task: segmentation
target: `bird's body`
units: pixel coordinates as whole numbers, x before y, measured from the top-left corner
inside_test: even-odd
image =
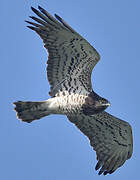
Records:
[[[17,113],[19,119],[26,122],[30,122],[36,119],[39,119],[50,114],[61,114],[65,115],[74,114],[74,115],[82,113],[86,115],[87,113],[90,114],[95,114],[100,112],[107,108],[107,106],[109,106],[103,98],[101,98],[102,102],[104,100],[106,104],[101,104],[98,102],[98,98],[96,101],[90,94],[89,96],[76,94],[73,93],[69,94],[69,92],[65,91],[63,92],[59,92],[56,97],[53,97],[45,101],[39,102],[25,102],[19,101],[14,103],[16,106],[15,110],[19,113]],[[30,106],[27,105],[31,104],[30,105]]]
[[[62,114],[67,116],[69,120],[77,126],[89,139],[91,145],[96,152],[98,162],[95,169],[97,170],[100,168],[99,174],[105,174],[112,173],[128,159],[131,157],[133,144],[131,127],[128,123],[117,118],[104,111],[110,104],[106,99],[101,97],[93,91],[91,83],[91,76],[92,70],[100,58],[98,52],[81,36],[75,31],[61,18],[55,14],[56,19],[41,7],[38,7],[41,13],[32,7],[33,12],[38,15],[40,19],[33,16],[29,16],[38,23],[27,21],[25,21],[33,26],[27,26],[36,32],[42,39],[45,47],[49,54],[47,64],[47,77],[50,84],[50,99],[43,101],[36,102],[28,101],[29,102],[18,101],[14,103],[18,118],[23,121],[28,123],[51,114]]]

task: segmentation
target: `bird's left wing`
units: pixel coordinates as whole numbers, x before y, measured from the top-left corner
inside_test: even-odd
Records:
[[[27,21],[25,21],[33,26],[26,26],[37,32],[44,42],[44,46],[47,50],[49,54],[47,65],[48,63],[47,70],[47,76],[51,87],[50,90],[50,95],[53,96],[60,90],[63,91],[73,92],[81,94],[86,94],[92,91],[91,82],[91,73],[93,68],[96,64],[100,58],[98,53],[88,42],[69,26],[62,18],[55,14],[56,19],[52,16],[45,10],[39,6],[39,11],[32,7],[33,12],[39,16],[39,18],[33,16],[29,16],[38,23]]]
[[[89,138],[90,142],[91,145],[96,152],[98,162],[95,168],[96,170],[100,169],[99,171],[99,175],[103,173],[104,175],[113,173],[117,168],[123,165],[125,161],[131,157],[133,149],[132,132],[131,127],[128,123],[117,118],[113,116],[106,112],[103,112],[98,114],[90,116],[87,116],[83,114],[79,115],[69,115],[67,116],[69,120],[77,126],[80,130],[85,135]]]

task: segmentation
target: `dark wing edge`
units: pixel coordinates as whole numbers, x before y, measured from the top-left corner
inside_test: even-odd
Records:
[[[38,7],[39,11],[32,7],[31,8],[32,10],[39,18],[32,16],[29,17],[38,23],[27,21],[31,26],[26,26],[35,31],[41,38],[43,40],[44,46],[47,50],[49,54],[47,64],[47,76],[51,87],[50,90],[50,95],[53,96],[57,93],[58,90],[62,89],[63,91],[68,89],[66,87],[72,82],[71,86],[76,88],[71,90],[75,92],[78,90],[78,93],[81,93],[88,85],[87,91],[91,91],[92,87],[91,86],[91,82],[90,78],[92,70],[100,58],[98,52],[82,37],[67,24],[62,18],[55,14],[56,19],[52,16],[45,10],[39,6]],[[75,79],[75,75],[77,78],[79,74],[79,80]],[[84,77],[85,84],[82,82]],[[80,87],[83,89],[77,89]],[[67,84],[64,83],[67,81]],[[72,77],[73,79],[69,78]]]
[[[96,165],[95,170],[99,170],[99,175],[104,174],[104,175],[113,173],[116,169],[122,166],[125,162],[128,159],[132,156],[133,146],[132,130],[130,125],[126,122],[119,119],[113,116],[106,112],[103,112],[96,115],[88,116],[81,114],[82,115],[73,116],[69,115],[67,116],[69,120],[77,126],[81,132],[89,138],[90,142],[91,145],[96,152],[97,161],[98,161]]]

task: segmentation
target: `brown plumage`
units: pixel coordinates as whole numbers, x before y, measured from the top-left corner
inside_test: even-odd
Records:
[[[40,12],[32,7],[32,9],[35,14],[39,16],[39,18],[32,16],[29,17],[38,23],[26,21],[31,26],[26,26],[36,32],[41,38],[43,40],[44,46],[47,50],[49,54],[47,64],[47,77],[50,84],[50,93],[51,98],[45,101],[35,102],[28,102],[18,101],[14,103],[16,112],[19,119],[25,122],[31,122],[35,120],[51,114],[63,114],[67,116],[69,120],[77,126],[89,139],[91,145],[96,152],[98,162],[95,168],[97,171],[99,168],[99,175],[103,173],[104,175],[113,173],[117,168],[123,165],[125,161],[131,157],[133,149],[132,134],[131,126],[128,123],[117,118],[104,111],[110,104],[106,99],[101,97],[93,91],[91,83],[91,76],[92,70],[100,58],[98,52],[82,37],[65,22],[62,18],[55,14],[56,19],[45,10],[39,6],[38,8]]]

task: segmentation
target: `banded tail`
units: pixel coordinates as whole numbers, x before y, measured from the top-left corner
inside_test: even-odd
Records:
[[[48,116],[50,113],[48,108],[49,102],[47,101],[35,102],[29,101],[25,102],[21,101],[18,101],[13,103],[15,106],[14,111],[15,109],[18,119],[20,119],[22,121],[29,123],[33,121],[34,120],[39,119],[45,116]]]

